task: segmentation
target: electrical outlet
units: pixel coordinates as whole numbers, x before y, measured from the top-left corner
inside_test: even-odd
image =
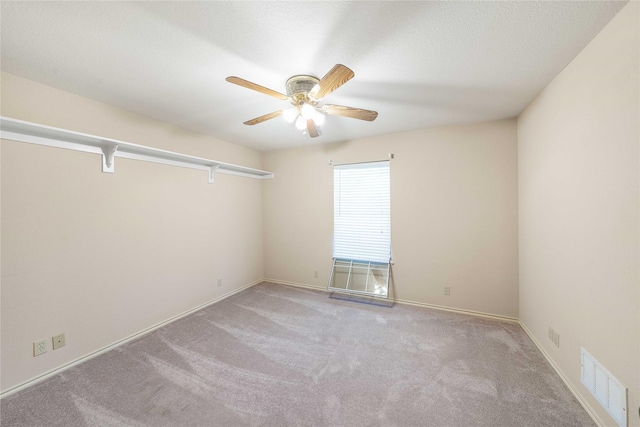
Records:
[[[33,345],[34,357],[43,354],[47,352],[47,340],[40,340],[42,341],[34,342]]]
[[[217,287],[221,287],[222,285],[222,279],[220,278],[218,279],[217,280]]]
[[[53,337],[52,338],[53,345],[52,346],[53,350],[55,350],[64,346],[65,346],[66,342],[64,333]]]
[[[314,278],[318,278],[319,276],[318,271],[314,271]]]
[[[448,295],[446,296],[450,295],[450,288],[449,286],[445,286],[444,289],[444,295]]]

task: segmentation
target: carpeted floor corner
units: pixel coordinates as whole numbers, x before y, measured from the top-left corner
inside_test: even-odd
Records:
[[[591,426],[595,425],[519,325],[458,314],[403,305],[384,307],[328,298],[328,293],[267,283],[262,283],[0,401],[0,424],[4,426],[437,426]]]

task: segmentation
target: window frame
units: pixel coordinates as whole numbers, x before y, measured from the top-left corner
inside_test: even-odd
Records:
[[[332,247],[333,263],[328,285],[328,291],[365,295],[380,298],[389,298],[391,255],[391,164],[389,160],[369,162],[335,165],[333,174],[334,190],[334,204],[333,243]],[[336,250],[336,234],[342,230],[337,228],[337,211],[342,212],[343,196],[346,187],[348,195],[364,201],[366,205],[364,210],[359,206],[353,209],[354,215],[346,221],[347,226],[353,220],[366,220],[366,215],[362,219],[363,211],[370,207],[382,209],[380,215],[372,215],[373,220],[371,224],[375,227],[380,227],[380,233],[387,233],[380,239],[373,237],[372,241],[378,251],[371,251],[363,250],[360,241],[349,247],[349,239],[354,239],[348,232],[343,236],[342,245]],[[381,200],[374,200],[366,197],[375,197],[376,192],[374,187],[364,189],[365,197],[357,193],[358,179],[361,182],[382,183],[387,186],[381,193]],[[337,187],[337,181],[342,178],[342,174],[336,175],[336,170],[358,170],[352,176],[354,181],[349,181],[343,186]],[[368,178],[364,172],[369,168],[377,170]],[[356,238],[367,238],[366,234],[360,236],[355,232]],[[388,251],[387,257],[383,251]],[[361,288],[364,279],[364,289]],[[385,170],[381,175],[380,169]],[[341,228],[345,222],[341,221]]]

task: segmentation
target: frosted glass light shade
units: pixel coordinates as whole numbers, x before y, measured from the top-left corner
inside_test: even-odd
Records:
[[[293,123],[296,119],[298,116],[299,112],[297,107],[293,107],[283,111],[283,117],[285,121],[289,123]]]
[[[316,110],[312,105],[308,104],[304,104],[301,108],[301,116],[306,120],[313,119],[315,114]]]
[[[302,117],[304,116],[298,116],[297,121],[296,119],[295,125],[298,130],[305,130],[306,128],[306,120]]]

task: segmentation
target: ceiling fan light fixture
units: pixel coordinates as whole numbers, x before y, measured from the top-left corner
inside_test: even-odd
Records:
[[[296,119],[298,117],[299,113],[298,107],[293,107],[283,111],[283,117],[285,121],[289,123],[293,123]]]
[[[302,105],[300,115],[306,120],[313,119],[316,113],[316,109],[311,105],[306,103]]]
[[[306,121],[300,114],[296,120],[295,125],[298,130],[306,130],[306,125],[307,127]]]
[[[231,83],[249,89],[289,102],[293,107],[272,112],[243,123],[247,125],[255,125],[282,115],[285,121],[289,123],[295,123],[296,128],[312,138],[319,137],[322,133],[319,127],[325,123],[325,115],[332,115],[368,121],[374,121],[379,114],[375,111],[339,105],[326,104],[318,107],[318,103],[331,93],[354,77],[354,72],[342,64],[336,64],[322,79],[309,75],[296,75],[289,78],[286,83],[286,95],[235,76],[230,76],[225,79]]]

